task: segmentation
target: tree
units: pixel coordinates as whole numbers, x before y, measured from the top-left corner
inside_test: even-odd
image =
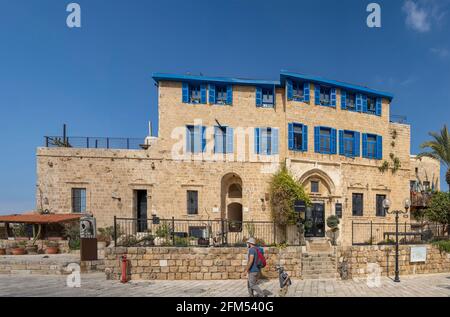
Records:
[[[446,182],[449,187],[450,192],[450,135],[446,124],[440,132],[430,132],[429,135],[434,139],[426,142],[420,145],[422,149],[431,149],[427,152],[423,152],[418,155],[420,157],[430,157],[440,161],[447,168],[446,177]]]
[[[274,174],[270,183],[270,197],[272,220],[278,225],[296,224],[296,214],[294,210],[294,205],[296,201],[301,200],[305,201],[308,206],[310,202],[309,196],[305,193],[304,189],[292,176],[287,169],[285,165],[282,165],[278,172]]]
[[[450,193],[442,192],[438,192],[433,195],[431,199],[428,207],[425,211],[425,216],[428,220],[442,224],[444,227],[444,232],[448,232],[448,226],[450,222]]]

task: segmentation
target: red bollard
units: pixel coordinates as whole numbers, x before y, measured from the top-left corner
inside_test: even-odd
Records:
[[[122,269],[121,282],[122,283],[127,283],[128,279],[127,278],[127,256],[125,255],[124,254],[121,258]]]

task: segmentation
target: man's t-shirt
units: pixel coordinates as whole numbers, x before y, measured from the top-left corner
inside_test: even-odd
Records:
[[[253,255],[254,259],[251,267],[250,268],[250,272],[260,272],[260,270],[257,266],[258,253],[255,247],[250,247],[252,248],[249,248],[248,256],[250,259],[250,255]]]

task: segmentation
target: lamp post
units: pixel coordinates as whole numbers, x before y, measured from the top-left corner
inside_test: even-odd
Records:
[[[389,199],[385,199],[384,201],[383,199],[383,207],[388,214],[395,214],[395,221],[396,225],[395,238],[396,236],[395,245],[395,275],[394,282],[400,282],[399,273],[399,218],[399,214],[403,214],[406,216],[411,205],[411,203],[409,199],[405,199],[404,202],[404,206],[405,210],[395,210],[389,211],[389,209],[391,205],[391,203]]]

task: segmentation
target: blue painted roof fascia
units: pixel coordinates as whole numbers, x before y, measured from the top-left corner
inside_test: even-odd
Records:
[[[386,98],[390,100],[394,98],[393,94],[376,90],[361,86],[345,83],[333,80],[324,79],[319,77],[310,76],[291,72],[281,71],[280,76],[280,83],[284,85],[285,80],[287,77],[299,79],[312,82],[316,82],[320,84],[326,84],[350,90],[355,91]]]
[[[281,85],[279,81],[258,80],[254,79],[242,79],[238,78],[218,77],[199,76],[187,75],[172,74],[158,73],[153,73],[152,77],[156,82],[163,81],[174,81],[197,82],[208,82],[213,83],[234,84],[262,86],[274,86],[280,87]]]

